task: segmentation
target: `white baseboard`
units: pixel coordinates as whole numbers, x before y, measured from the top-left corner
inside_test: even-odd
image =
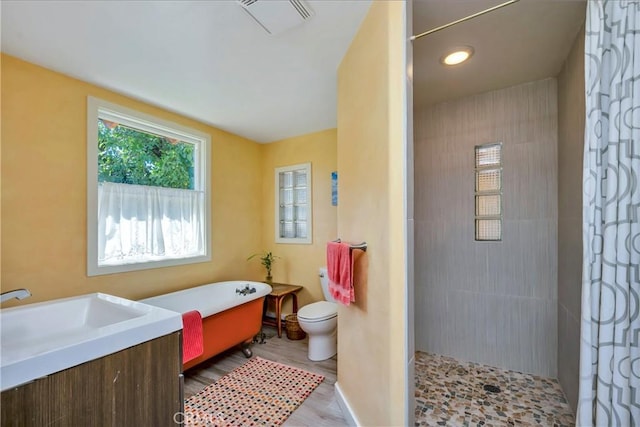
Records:
[[[353,410],[346,399],[337,381],[334,385],[336,399],[340,407],[347,422],[347,425],[351,427],[357,427],[362,425],[358,420]]]

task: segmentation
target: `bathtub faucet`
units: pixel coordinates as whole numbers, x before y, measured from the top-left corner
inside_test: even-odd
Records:
[[[241,288],[236,289],[236,293],[241,295],[246,296],[247,294],[251,294],[256,292],[256,288],[254,287],[250,287],[249,284],[246,284],[244,288],[240,289]]]
[[[21,288],[23,289],[17,289],[5,292],[1,294],[0,295],[0,303],[15,298],[19,300],[26,298],[31,296],[31,294],[27,289]]]

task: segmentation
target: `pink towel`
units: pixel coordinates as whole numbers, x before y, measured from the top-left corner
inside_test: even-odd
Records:
[[[332,296],[339,302],[348,306],[351,302],[355,302],[355,297],[353,285],[353,262],[350,245],[346,243],[338,242],[329,242],[327,245],[327,266],[329,282],[329,290]]]
[[[203,330],[201,314],[195,310],[182,314],[183,326],[183,364],[203,354]]]

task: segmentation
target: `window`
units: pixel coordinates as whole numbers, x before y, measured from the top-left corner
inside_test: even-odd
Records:
[[[276,243],[287,243],[308,244],[312,243],[312,206],[311,175],[311,163],[306,163],[285,167],[276,168],[275,173],[275,227]]]
[[[208,135],[94,98],[88,97],[87,170],[87,228],[88,232],[87,271],[89,276],[207,261],[211,260],[210,239],[210,176],[209,153],[210,139]]]
[[[497,241],[502,240],[502,143],[497,143],[475,146],[475,241]]]

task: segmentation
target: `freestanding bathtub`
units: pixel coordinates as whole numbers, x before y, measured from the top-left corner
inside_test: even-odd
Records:
[[[265,283],[248,281],[228,281],[203,285],[145,299],[139,301],[147,304],[171,310],[182,314],[194,310],[199,311],[202,317],[203,326],[204,350],[203,354],[183,365],[183,371],[236,345],[242,344],[244,356],[251,357],[252,353],[248,345],[259,332],[261,328],[264,298],[271,292],[271,287]]]

